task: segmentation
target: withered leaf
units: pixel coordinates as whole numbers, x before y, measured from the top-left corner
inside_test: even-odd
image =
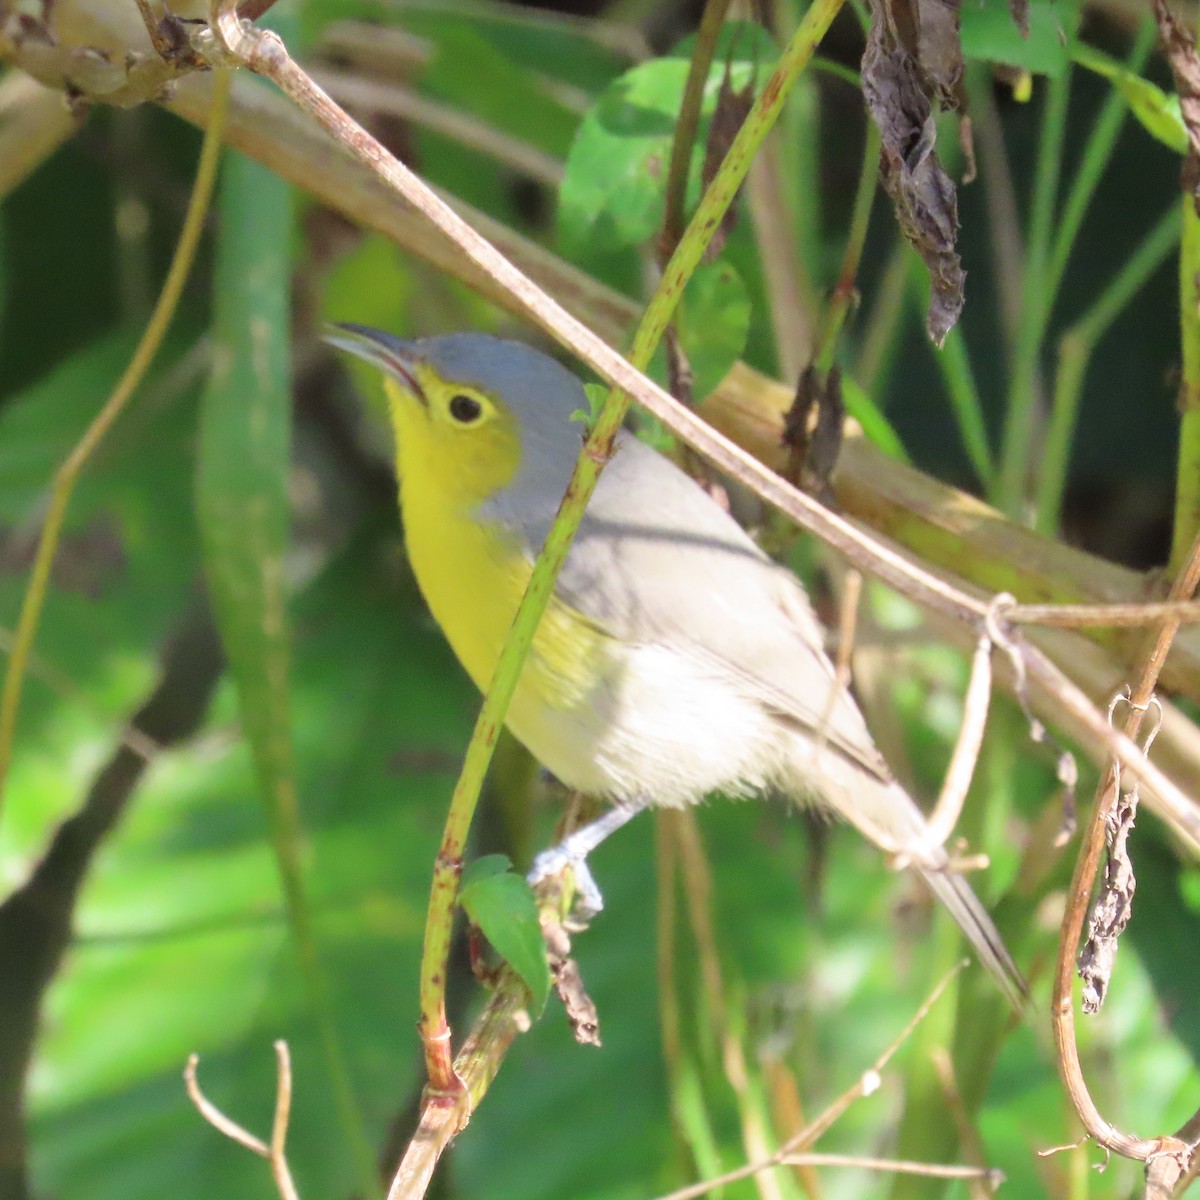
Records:
[[[957,9],[951,21],[941,0],[928,0],[919,13],[907,0],[873,0],[871,29],[862,63],[862,78],[865,100],[882,139],[881,178],[894,207],[903,234],[923,258],[931,280],[931,301],[926,323],[929,336],[939,346],[962,313],[965,276],[956,249],[958,223],[955,187],[937,160],[931,92],[953,104],[961,85],[961,58],[957,76],[942,41],[948,36],[958,39]],[[921,46],[929,42],[937,46],[936,77],[926,71],[905,43]],[[918,32],[925,11],[940,14],[927,38]]]
[[[1189,146],[1183,169],[1183,187],[1192,194],[1200,213],[1200,57],[1193,34],[1168,8],[1166,0],[1154,0],[1154,11],[1164,49],[1170,65],[1179,97],[1181,113],[1188,136]]]
[[[929,85],[925,92],[944,109],[966,111],[966,95],[963,82],[964,70],[960,34],[960,5],[958,0],[917,0],[916,10],[917,24],[916,59],[920,71]],[[906,0],[889,0],[893,6],[904,4]],[[905,49],[912,53],[913,47],[906,44]]]
[[[1128,849],[1129,836],[1133,829],[1137,808],[1137,794],[1133,793],[1119,795],[1114,809],[1108,816],[1106,824],[1107,859],[1102,883],[1091,911],[1086,941],[1079,955],[1077,965],[1082,982],[1082,1008],[1089,1014],[1097,1012],[1105,999],[1116,958],[1119,938],[1131,916],[1136,880]]]
[[[542,930],[547,949],[553,985],[563,1005],[576,1040],[579,1044],[601,1046],[598,1012],[595,1004],[587,992],[576,961],[572,958],[570,938],[562,924],[544,909],[541,918]]]

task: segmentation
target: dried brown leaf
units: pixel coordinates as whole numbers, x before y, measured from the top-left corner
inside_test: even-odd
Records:
[[[1200,212],[1200,57],[1193,32],[1171,12],[1165,0],[1154,0],[1154,11],[1164,50],[1171,68],[1180,102],[1181,113],[1188,134],[1189,146],[1183,169],[1183,188],[1192,194]]]
[[[1118,947],[1118,939],[1130,919],[1136,880],[1128,851],[1128,840],[1134,826],[1137,808],[1137,793],[1120,794],[1106,827],[1107,857],[1104,878],[1090,916],[1087,938],[1078,959],[1078,968],[1083,984],[1081,1001],[1084,1012],[1096,1013],[1102,1005],[1109,985]]]
[[[918,43],[922,41],[913,28],[916,11],[902,0],[875,0],[871,30],[862,64],[863,92],[882,141],[881,174],[904,235],[924,260],[931,282],[931,300],[926,325],[930,337],[939,347],[963,310],[965,275],[955,247],[958,229],[955,187],[942,168],[935,153],[936,134],[930,92],[960,86],[949,73],[935,83],[898,36],[897,29]],[[940,60],[939,70],[947,71],[947,63]],[[943,27],[934,42],[947,35]],[[954,35],[957,40],[957,17],[955,13]]]
[[[562,1003],[576,1040],[580,1044],[600,1046],[598,1010],[586,990],[577,964],[570,955],[571,945],[569,936],[561,923],[543,910],[541,921],[543,934],[547,949],[553,985]]]
[[[945,109],[965,111],[966,97],[963,85],[964,66],[960,40],[960,5],[958,0],[918,0],[916,57],[920,70],[928,83],[927,95]],[[894,6],[903,0],[890,0]]]

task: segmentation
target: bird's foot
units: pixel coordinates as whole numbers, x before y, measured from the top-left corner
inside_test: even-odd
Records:
[[[572,916],[584,924],[600,913],[604,906],[603,896],[586,862],[586,852],[571,846],[571,838],[567,837],[563,842],[540,853],[536,856],[526,878],[531,886],[535,886],[570,869],[574,878],[575,893],[572,905]]]
[[[585,923],[604,909],[603,897],[587,865],[587,857],[606,837],[629,821],[645,805],[645,801],[637,800],[613,806],[592,822],[575,830],[555,846],[537,855],[526,879],[532,887],[571,867],[575,881],[575,897],[572,909],[574,917]]]

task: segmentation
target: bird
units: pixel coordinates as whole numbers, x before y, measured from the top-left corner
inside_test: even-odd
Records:
[[[505,724],[540,764],[568,787],[609,804],[599,817],[536,858],[528,878],[534,882],[571,865],[581,900],[592,913],[603,903],[585,863],[589,851],[644,808],[689,806],[713,795],[745,799],[777,794],[837,815],[876,845],[912,865],[962,929],[1012,1004],[1022,1006],[1026,986],[989,914],[941,845],[932,844],[922,811],[891,773],[848,689],[838,681],[806,592],[796,576],[770,559],[722,505],[672,461],[624,430],[587,506],[512,697]],[[425,602],[475,686],[486,691],[524,590],[580,454],[589,404],[582,383],[565,365],[531,345],[474,331],[407,340],[360,324],[331,326],[325,340],[380,370],[392,429],[406,551]]]

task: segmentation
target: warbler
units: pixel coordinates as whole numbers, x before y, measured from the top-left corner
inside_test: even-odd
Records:
[[[889,772],[851,695],[837,681],[806,593],[794,575],[772,562],[730,515],[675,464],[631,435],[621,434],[582,520],[515,690],[506,724],[540,763],[567,786],[613,804],[600,818],[536,860],[532,879],[572,864],[586,903],[596,909],[601,901],[585,865],[586,853],[643,807],[691,805],[712,794],[741,798],[775,793],[833,811],[879,846],[910,861],[964,931],[1009,998],[1019,1004],[1025,986],[986,910],[940,846],[927,844],[923,813]],[[477,687],[485,689],[580,451],[588,402],[580,381],[555,359],[523,343],[470,332],[407,341],[364,326],[338,325],[326,340],[380,368],[393,431],[407,550],[418,584],[436,621]]]

